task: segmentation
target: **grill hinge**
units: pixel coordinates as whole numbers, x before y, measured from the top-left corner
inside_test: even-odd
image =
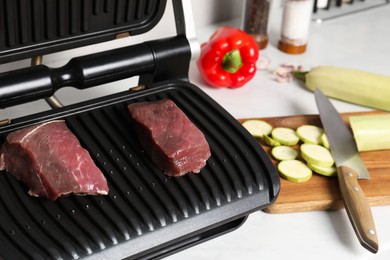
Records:
[[[5,126],[11,124],[11,120],[9,119],[3,119],[1,120],[0,121],[0,127]]]

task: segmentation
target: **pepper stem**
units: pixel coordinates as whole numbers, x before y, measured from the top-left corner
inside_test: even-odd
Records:
[[[233,49],[233,50],[225,54],[222,61],[222,66],[226,71],[230,73],[234,73],[238,71],[242,66],[243,65],[242,60],[240,53],[241,52],[237,49]]]

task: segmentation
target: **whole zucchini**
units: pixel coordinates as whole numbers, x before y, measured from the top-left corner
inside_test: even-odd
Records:
[[[381,114],[379,115],[362,115],[350,116],[349,119],[358,150],[361,151],[384,150],[390,149],[390,114]]]
[[[383,110],[390,111],[390,77],[373,73],[351,69],[329,66],[319,66],[307,72],[293,72],[294,77],[304,80],[306,86],[309,90],[313,91],[317,88],[321,89],[325,95],[331,97],[356,104]]]

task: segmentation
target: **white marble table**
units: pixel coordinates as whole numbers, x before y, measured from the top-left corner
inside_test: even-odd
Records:
[[[253,80],[241,89],[213,89],[205,86],[199,76],[195,66],[192,67],[190,73],[192,82],[198,85],[237,118],[260,117],[269,117],[302,114],[318,114],[313,94],[294,81],[282,84],[275,81],[271,71],[284,62],[309,68],[319,65],[331,65],[355,68],[383,74],[390,76],[390,15],[390,5],[334,19],[319,24],[312,22],[310,30],[310,35],[307,53],[300,55],[288,55],[281,52],[276,48],[279,34],[277,10],[270,26],[270,44],[261,54],[272,60],[269,70],[258,72]],[[168,260],[191,259],[268,259],[309,259],[324,260],[333,259],[390,259],[390,206],[372,207],[380,242],[379,251],[375,256],[361,247],[350,224],[345,210],[334,211],[279,214],[270,214],[259,211],[250,215],[246,223],[237,230],[169,257]],[[369,110],[368,108],[350,104],[332,99],[333,103],[340,112],[363,111]],[[239,26],[239,21],[235,20],[199,29],[198,36],[201,41],[205,41],[214,29],[223,24]]]

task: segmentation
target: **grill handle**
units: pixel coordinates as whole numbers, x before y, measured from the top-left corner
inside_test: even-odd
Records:
[[[95,86],[138,75],[147,75],[161,79],[162,74],[167,75],[167,67],[172,71],[179,71],[181,74],[188,73],[188,64],[183,66],[183,62],[176,62],[177,70],[172,68],[173,60],[177,60],[181,56],[185,56],[186,63],[189,63],[190,51],[185,37],[175,37],[168,39],[153,41],[79,57],[72,58],[66,65],[58,68],[50,68],[44,65],[38,65],[33,67],[25,68],[0,74],[0,107],[3,108],[36,100],[52,96],[59,89],[66,86],[72,86],[79,89]],[[181,45],[186,47],[174,49]],[[144,82],[153,82],[151,79]],[[166,65],[170,60],[170,66]],[[175,75],[168,75],[172,78]]]
[[[44,65],[40,65],[4,73],[0,74],[0,105],[2,108],[52,96],[58,89],[67,86],[72,86],[79,89],[82,89],[150,72],[154,69],[154,60],[152,52],[146,43],[89,55],[73,58],[64,66],[57,68],[50,68]]]

